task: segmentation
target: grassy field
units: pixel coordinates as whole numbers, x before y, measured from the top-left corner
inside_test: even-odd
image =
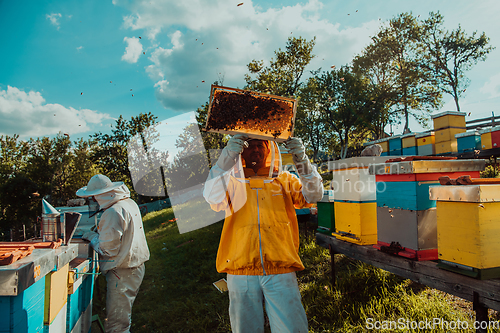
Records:
[[[433,289],[414,283],[382,270],[341,255],[335,255],[337,275],[335,288],[330,282],[330,256],[326,249],[316,246],[313,235],[314,224],[309,221],[307,237],[302,223],[300,254],[306,269],[297,273],[303,301],[309,321],[309,332],[444,332],[472,332],[468,329],[441,330],[420,330],[410,329],[411,321],[432,321],[434,317],[447,322],[466,321],[471,328],[474,318],[471,303]],[[152,258],[146,264],[146,275],[135,303],[132,317],[134,333],[145,332],[231,332],[228,310],[228,293],[221,293],[211,284],[226,276],[215,271],[215,259],[222,226],[222,221],[200,230],[180,235],[178,231],[171,208],[147,214],[143,219]],[[368,330],[367,325],[392,321],[401,324],[398,320],[405,320],[403,329],[388,329]],[[104,290],[95,295],[94,312],[104,319]],[[490,312],[490,320],[500,320],[498,313]],[[101,276],[98,281],[102,290],[104,282]]]

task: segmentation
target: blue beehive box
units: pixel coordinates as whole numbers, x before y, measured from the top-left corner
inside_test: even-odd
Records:
[[[455,138],[457,139],[457,148],[458,152],[464,152],[476,150],[480,150],[481,148],[481,136],[479,132],[473,131],[469,131],[471,132],[466,132],[455,134]]]
[[[2,316],[0,320],[0,332],[18,332],[39,333],[43,332],[44,326],[45,283],[45,276],[26,289],[15,296],[8,296],[0,297],[0,312]]]
[[[402,140],[401,136],[393,136],[389,138],[389,155],[392,156],[401,156],[402,154]]]

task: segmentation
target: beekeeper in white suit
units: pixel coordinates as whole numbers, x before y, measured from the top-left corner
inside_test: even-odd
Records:
[[[106,277],[107,284],[106,309],[107,313],[106,332],[130,332],[132,307],[145,273],[144,262],[149,259],[149,251],[146,240],[140,211],[138,206],[130,197],[130,191],[123,182],[111,182],[109,178],[101,174],[92,177],[87,186],[77,190],[76,195],[80,197],[94,197],[103,212],[98,227],[98,232],[90,231],[85,233],[82,238],[88,240],[93,248],[100,256],[100,270]]]

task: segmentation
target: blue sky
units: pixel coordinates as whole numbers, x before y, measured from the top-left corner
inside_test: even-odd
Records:
[[[151,112],[162,120],[196,109],[208,101],[211,83],[222,79],[225,86],[243,88],[247,64],[253,59],[269,61],[279,47],[283,49],[289,36],[301,36],[309,40],[316,36],[315,57],[307,70],[345,65],[367,45],[382,23],[403,12],[411,12],[425,19],[430,11],[440,11],[449,30],[457,28],[459,23],[469,35],[474,31],[485,32],[495,47],[500,46],[500,4],[495,1],[427,1],[368,1],[310,1],[179,0],[50,1],[0,0],[0,97],[0,135],[20,134],[21,138],[52,136],[60,132],[70,134],[73,140],[100,131],[107,133],[120,115],[128,119],[141,113]],[[470,120],[490,116],[492,111],[500,116],[500,49],[496,49],[483,61],[466,74],[472,81],[461,103],[462,111],[471,112]],[[443,108],[435,113],[455,109],[451,97],[445,96]],[[410,127],[415,132],[423,129],[413,123]]]

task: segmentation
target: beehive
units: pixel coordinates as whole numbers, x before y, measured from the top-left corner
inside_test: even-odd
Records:
[[[500,231],[500,224],[498,218],[500,214],[500,185],[495,183],[490,185],[450,185],[430,187],[430,198],[437,201],[437,229],[438,235],[439,267],[480,279],[496,278],[500,277],[500,258],[498,254],[500,250],[500,242],[498,238]]]
[[[435,153],[436,155],[440,155],[454,153],[458,151],[457,147],[457,143],[456,139],[451,141],[437,142],[435,144]]]
[[[423,156],[427,156],[434,155],[435,153],[435,133],[432,131],[428,132],[425,132],[417,134],[416,133],[417,147],[418,155]]]
[[[500,148],[500,126],[496,126],[491,129],[491,138],[492,148]]]
[[[447,128],[454,128],[452,127],[460,128],[464,128],[465,130],[466,124],[465,118],[466,112],[447,111],[435,115],[431,115],[432,121],[433,119],[434,130],[437,130]]]
[[[492,141],[491,130],[489,127],[488,129],[484,129],[479,131],[479,133],[481,137],[481,149],[483,150],[487,150],[492,148]]]
[[[325,190],[323,197],[321,201],[317,202],[317,210],[318,227],[317,231],[326,234],[331,235],[332,231],[335,231],[334,201],[333,194],[333,190]]]
[[[376,179],[377,233],[377,243],[376,248],[387,251],[409,258],[419,260],[437,260],[437,237],[436,226],[435,201],[429,199],[429,188],[439,184],[439,177],[448,176],[453,179],[466,175],[473,177],[479,177],[479,171],[484,170],[485,162],[481,160],[419,160],[417,156],[414,160],[404,160],[372,165],[369,170],[370,174],[375,175]]]
[[[254,138],[263,139],[269,139],[281,142],[285,141],[289,137],[293,135],[296,107],[296,99],[238,89],[212,85],[211,90],[210,101],[205,131],[227,134],[233,134],[242,133]]]
[[[399,136],[395,136],[389,137],[389,155],[392,156],[401,156],[402,152],[402,142],[401,135],[397,135]]]
[[[69,263],[63,267],[56,271],[53,271],[46,275],[45,284],[45,295],[44,318],[44,330],[47,332],[63,332],[66,328],[67,304],[67,287],[69,267]]]
[[[457,151],[460,152],[465,152],[477,150],[481,149],[481,136],[478,132],[474,131],[471,131],[467,132],[461,133],[454,135],[457,140]]]
[[[402,136],[402,155],[417,155],[417,148],[416,133],[409,133]]]
[[[335,223],[335,231],[333,234],[336,238],[361,245],[376,244],[376,200],[375,177],[369,174],[368,169],[371,164],[382,163],[388,158],[381,156],[379,157],[357,157],[334,161],[329,161],[329,168],[332,172],[332,180],[331,184],[333,191]]]
[[[435,143],[447,142],[452,141],[456,141],[455,135],[466,132],[466,128],[447,128],[443,129],[437,130],[435,132]]]
[[[45,281],[45,277],[42,278],[15,296],[8,296],[0,297],[0,313],[2,314],[2,318],[0,321],[0,332],[43,332],[44,324]]]

